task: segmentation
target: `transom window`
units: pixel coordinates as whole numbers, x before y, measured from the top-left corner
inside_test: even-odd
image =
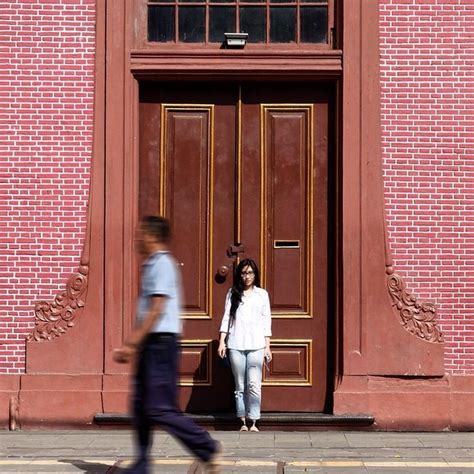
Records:
[[[224,43],[226,33],[248,33],[247,42],[268,44],[275,43],[328,43],[329,35],[329,1],[316,0],[148,0],[148,41],[162,43]]]

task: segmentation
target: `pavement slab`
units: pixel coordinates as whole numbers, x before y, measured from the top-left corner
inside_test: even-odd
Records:
[[[263,431],[259,433],[220,432],[215,431],[210,434],[223,443],[224,450],[221,467],[222,473],[283,474],[310,472],[338,474],[387,473],[474,474],[474,433],[444,433],[331,432],[281,432]],[[36,431],[0,432],[0,473],[16,472],[57,473],[89,473],[120,474],[133,459],[133,434],[128,430],[102,430],[70,431]],[[201,474],[202,470],[189,453],[169,435],[158,430],[154,435],[153,458],[153,473],[172,473]]]

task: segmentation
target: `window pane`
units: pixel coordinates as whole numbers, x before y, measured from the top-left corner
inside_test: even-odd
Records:
[[[262,3],[266,1],[264,0],[240,0],[240,5],[242,5],[244,3]]]
[[[296,9],[293,7],[270,7],[270,42],[275,43],[285,43],[294,42],[296,38],[295,37],[296,27],[295,23],[296,17]]]
[[[236,3],[236,0],[209,0],[209,3]]]
[[[148,41],[155,42],[166,42],[175,40],[175,15],[174,6],[152,6],[148,8]]]
[[[248,34],[248,43],[260,43],[265,42],[266,32],[266,11],[264,7],[240,7],[240,31]]]
[[[179,7],[179,41],[191,43],[194,42],[204,42],[205,38],[205,7]]]
[[[236,27],[235,18],[236,14],[235,7],[210,7],[209,12],[209,41],[212,42],[222,43],[225,39],[224,34],[226,32],[236,32]]]
[[[327,42],[327,7],[301,7],[300,14],[301,12],[301,42],[312,43],[323,43]]]

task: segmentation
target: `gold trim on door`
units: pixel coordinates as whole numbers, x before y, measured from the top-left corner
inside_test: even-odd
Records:
[[[195,340],[187,339],[180,341],[180,345],[182,349],[186,347],[192,346],[205,347],[207,348],[206,355],[206,373],[207,377],[206,380],[197,382],[192,379],[180,378],[179,386],[212,386],[212,339],[197,339]]]
[[[308,114],[307,131],[307,144],[309,152],[309,158],[307,178],[308,193],[310,197],[308,200],[308,210],[306,218],[308,231],[306,237],[308,249],[306,259],[308,271],[307,279],[308,291],[306,297],[306,306],[309,312],[272,312],[272,319],[312,319],[314,314],[313,297],[314,260],[313,256],[314,212],[314,205],[313,201],[314,189],[314,179],[312,171],[314,167],[314,108],[313,104],[260,104],[260,144],[261,184],[260,207],[261,211],[260,222],[260,253],[261,279],[262,287],[265,287],[266,277],[267,241],[266,237],[267,223],[267,182],[266,178],[267,162],[266,138],[267,126],[267,111],[287,111],[304,112]]]
[[[161,104],[161,125],[160,168],[160,215],[167,217],[167,204],[166,200],[167,192],[166,186],[167,178],[166,174],[167,172],[165,156],[165,145],[167,129],[167,125],[166,114],[171,111],[203,111],[209,113],[208,133],[209,145],[207,187],[208,188],[207,213],[209,217],[206,232],[206,236],[209,246],[206,271],[208,281],[205,307],[207,311],[201,312],[182,312],[182,319],[212,319],[213,303],[213,273],[212,269],[213,255],[213,226],[214,218],[213,214],[214,206],[213,200],[214,176],[214,104]]]
[[[267,379],[267,370],[264,366],[262,377],[262,384],[265,386],[312,386],[313,382],[312,352],[312,347],[313,341],[310,339],[272,339],[271,345],[272,350],[277,347],[306,347],[305,368],[305,376],[304,380],[300,381],[289,379],[282,379],[271,381]]]
[[[242,87],[239,85],[238,92],[237,123],[237,187],[236,192],[237,208],[236,231],[237,243],[241,243],[242,207]],[[237,264],[240,259],[240,255],[237,255]]]

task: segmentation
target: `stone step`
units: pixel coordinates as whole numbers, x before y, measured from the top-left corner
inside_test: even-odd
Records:
[[[322,427],[339,427],[343,428],[368,427],[374,423],[374,417],[370,415],[359,414],[355,415],[337,415],[316,413],[266,412],[268,413],[262,413],[259,423],[260,427],[266,426],[274,428],[294,428],[303,427],[307,429]],[[202,414],[185,414],[201,425],[214,427],[220,429],[237,425],[239,423],[234,413],[206,413]],[[123,413],[97,413],[94,417],[94,422],[98,425],[129,425],[131,422],[131,417]]]

